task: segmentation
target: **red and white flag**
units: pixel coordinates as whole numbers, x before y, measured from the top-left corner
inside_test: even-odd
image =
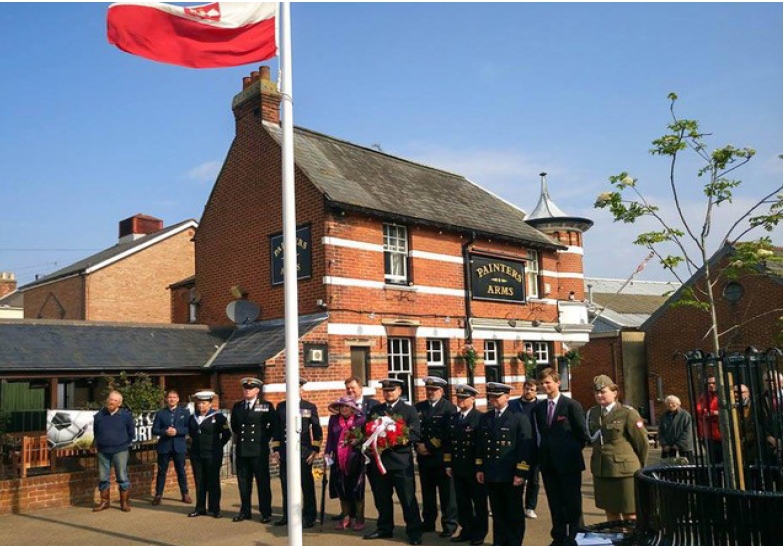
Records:
[[[107,33],[108,41],[122,50],[151,60],[194,68],[209,68],[237,66],[265,60],[278,55],[276,33],[278,10],[278,3],[260,3],[222,2],[186,7],[163,3],[120,2],[109,5],[107,17]]]

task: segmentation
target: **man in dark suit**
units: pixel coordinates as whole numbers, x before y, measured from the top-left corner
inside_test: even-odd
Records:
[[[535,423],[540,439],[538,458],[552,519],[551,536],[553,540],[552,546],[568,546],[577,544],[575,538],[582,521],[581,476],[585,467],[582,450],[589,442],[589,436],[586,428],[584,410],[578,402],[560,394],[560,377],[554,369],[546,368],[540,373],[538,378],[547,398],[534,408]]]
[[[488,500],[486,486],[477,482],[476,467],[477,434],[481,413],[473,407],[478,392],[474,387],[464,384],[456,385],[456,395],[458,411],[451,417],[450,428],[444,448],[444,462],[447,474],[453,478],[459,523],[461,527],[460,533],[451,539],[451,543],[470,542],[474,546],[482,545],[488,532]]]
[[[371,396],[364,395],[361,383],[359,377],[352,376],[345,380],[346,395],[352,398],[362,410],[365,417],[369,415],[370,410],[380,402]]]
[[[385,416],[401,418],[409,429],[408,442],[404,445],[397,445],[384,450],[379,457],[387,473],[382,473],[374,460],[368,466],[367,474],[370,482],[378,515],[377,530],[364,536],[366,540],[393,537],[394,524],[393,492],[397,493],[406,525],[406,532],[410,544],[415,545],[421,544],[422,526],[418,505],[415,496],[415,486],[412,445],[420,440],[420,422],[416,410],[400,399],[402,393],[403,381],[395,378],[388,378],[381,381],[385,403],[372,407],[367,422]]]
[[[166,407],[155,413],[151,432],[159,437],[156,447],[157,455],[157,473],[155,494],[152,503],[154,507],[161,503],[170,461],[173,461],[180,490],[182,502],[189,504],[193,502],[189,494],[185,465],[187,448],[186,439],[190,414],[187,408],[179,407],[179,396],[177,390],[171,389],[166,392]]]
[[[442,531],[440,537],[451,537],[457,529],[457,510],[451,477],[447,475],[443,459],[443,447],[449,428],[450,417],[456,412],[455,406],[448,400],[443,397],[446,381],[440,377],[428,376],[424,380],[427,399],[415,404],[421,424],[422,439],[414,445],[417,456],[423,503],[422,517],[423,523],[423,532],[433,532],[438,514],[437,495],[440,502]]]
[[[525,513],[526,518],[536,519],[537,517],[535,510],[537,506],[539,489],[540,485],[539,480],[540,474],[537,459],[537,442],[535,442],[533,459],[526,482],[524,501]],[[509,406],[512,411],[519,412],[528,417],[533,426],[534,420],[533,411],[538,402],[537,393],[537,382],[532,378],[526,380],[523,386],[523,396],[509,401]],[[535,427],[533,427],[535,436],[536,432]]]
[[[525,518],[523,508],[523,493],[533,451],[534,438],[530,421],[525,415],[511,411],[508,406],[509,397],[512,387],[501,383],[489,382],[486,386],[488,401],[491,407],[480,419],[477,435],[477,481],[486,485],[493,515],[493,538],[494,544],[505,546],[521,546],[524,538],[525,530]]]
[[[303,506],[302,511],[303,528],[314,528],[317,514],[314,477],[312,471],[312,465],[321,448],[323,433],[316,406],[303,398],[303,387],[308,381],[300,378],[300,411],[302,428],[300,437],[301,445],[300,453],[296,456],[288,456],[286,442],[286,421],[287,403],[285,399],[277,407],[278,423],[273,444],[273,452],[280,462],[280,473],[283,501],[283,518],[275,522],[275,526],[287,525],[288,518],[287,464],[300,463]]]
[[[235,436],[237,479],[240,494],[241,506],[238,515],[233,518],[232,522],[239,522],[251,518],[251,497],[254,477],[258,493],[259,508],[262,523],[270,523],[272,514],[269,458],[270,454],[269,444],[273,437],[276,424],[276,412],[273,404],[260,398],[259,394],[263,383],[259,378],[247,377],[241,380],[244,399],[234,404],[231,414],[231,429]]]

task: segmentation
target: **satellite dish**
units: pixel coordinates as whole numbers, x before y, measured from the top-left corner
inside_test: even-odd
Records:
[[[255,321],[260,312],[259,307],[253,302],[246,300],[236,300],[229,303],[226,308],[226,313],[229,319],[236,324],[246,324]]]

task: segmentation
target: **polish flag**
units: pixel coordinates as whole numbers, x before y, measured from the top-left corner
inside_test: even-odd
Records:
[[[109,5],[107,17],[107,33],[108,41],[122,50],[151,60],[194,68],[209,68],[237,66],[265,60],[277,55],[276,26],[278,11],[278,3],[256,3],[222,2],[186,7],[162,3],[120,2]]]

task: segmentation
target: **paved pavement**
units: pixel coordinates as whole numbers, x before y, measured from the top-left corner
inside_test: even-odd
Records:
[[[0,516],[0,545],[35,544],[84,546],[97,544],[174,546],[200,544],[246,546],[283,546],[287,544],[287,528],[261,524],[258,520],[258,513],[254,512],[254,521],[232,522],[230,518],[238,512],[239,497],[235,479],[223,481],[221,503],[224,517],[220,519],[209,517],[186,518],[193,506],[181,503],[176,488],[168,490],[161,505],[152,507],[149,500],[133,499],[131,512],[126,513],[119,511],[119,503],[113,498],[113,508],[94,514],[89,506],[38,510],[27,514]],[[375,529],[375,510],[368,486],[367,527],[363,532],[336,530],[330,516],[339,512],[339,501],[327,499],[325,526],[304,530],[302,545],[330,545],[339,543],[343,546],[384,546],[390,544],[407,544],[400,507],[396,505],[396,526],[394,538],[388,540],[362,541],[362,535]],[[543,487],[541,487],[537,509],[538,519],[528,519],[525,540],[526,546],[549,545],[550,518]],[[594,504],[590,472],[583,472],[583,506],[585,523],[589,525],[604,521],[604,514]],[[281,515],[281,497],[279,480],[273,478],[273,521]],[[437,533],[428,533],[423,536],[423,544],[447,546],[450,539],[438,537]],[[649,465],[658,461],[658,449],[649,459]],[[485,543],[490,545],[492,536],[488,536]],[[316,489],[320,496],[320,483]]]

